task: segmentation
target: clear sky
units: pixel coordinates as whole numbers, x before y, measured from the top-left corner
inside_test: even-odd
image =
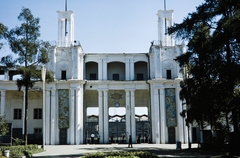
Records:
[[[120,52],[137,52],[144,53],[148,52],[151,41],[158,40],[157,21],[157,17],[156,15],[158,10],[164,10],[164,0],[68,0],[68,10],[74,11],[75,17],[75,39],[80,42],[85,53],[94,52],[105,52],[109,53]],[[40,39],[47,41],[57,41],[57,10],[64,10],[65,0],[1,0],[0,11],[0,21],[9,28],[12,28],[20,24],[17,18],[20,12],[22,7],[29,8],[34,16],[35,17],[40,17],[41,35]],[[197,6],[204,2],[204,0],[166,0],[167,5],[167,9],[174,9],[174,23],[180,23],[187,14],[193,12]],[[7,44],[0,52],[0,57],[10,53]]]

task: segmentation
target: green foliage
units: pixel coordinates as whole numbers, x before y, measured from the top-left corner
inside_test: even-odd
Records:
[[[25,143],[27,146],[27,126],[28,104],[28,90],[33,87],[36,82],[41,81],[41,72],[40,67],[45,64],[49,61],[47,51],[48,53],[49,43],[38,39],[40,36],[40,27],[39,23],[40,19],[33,16],[31,12],[28,8],[23,8],[19,15],[18,19],[21,23],[21,25],[9,30],[10,31],[5,30],[4,36],[8,41],[10,47],[13,53],[14,53],[16,57],[14,60],[11,55],[6,56],[1,58],[0,62],[8,68],[13,67],[17,70],[20,75],[21,73],[21,78],[17,79],[16,83],[19,91],[25,86],[26,99],[25,106],[25,125],[24,129]],[[46,82],[50,82],[54,81],[53,72],[48,72],[47,70],[46,77]],[[1,29],[2,25],[0,25],[0,35],[1,33]]]
[[[2,39],[6,37],[7,27],[5,26],[0,22],[0,39]],[[0,43],[0,50],[2,48],[3,44],[4,43]]]
[[[43,149],[42,148],[38,148],[38,145],[29,145],[25,146],[4,146],[0,148],[2,155],[4,155],[4,151],[6,150],[10,150],[10,156],[27,156],[31,157],[32,155],[36,153],[43,152]]]
[[[14,142],[15,145],[20,145],[24,144],[24,140],[22,139],[16,138],[12,138]]]
[[[138,151],[134,152],[104,152],[90,153],[83,157],[84,158],[155,158],[159,157],[155,155],[148,152]]]
[[[239,28],[240,22],[240,3],[234,0],[205,0],[205,2],[198,6],[195,12],[187,14],[189,15],[180,24],[176,24],[171,28],[169,29],[169,33],[175,33],[176,37],[188,42],[188,49],[186,53],[176,58],[180,65],[187,73],[181,85],[180,99],[184,101],[187,106],[187,123],[190,123],[194,121],[198,122],[202,128],[210,124],[212,128],[218,129],[217,122],[221,121],[227,123],[225,126],[229,128],[231,122],[234,126],[234,131],[238,131],[238,122],[240,121],[240,117],[233,117],[234,112],[240,111],[239,98],[240,98],[239,93],[236,93],[236,88],[239,88],[240,78],[240,32]]]
[[[9,130],[8,124],[7,123],[5,119],[3,118],[5,117],[0,116],[0,136],[3,136],[7,134]]]

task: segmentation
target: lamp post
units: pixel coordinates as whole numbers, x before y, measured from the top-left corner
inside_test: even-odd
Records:
[[[45,86],[46,72],[45,66],[42,66],[41,72],[43,85],[42,84],[43,90],[43,101],[42,112],[42,116],[43,126],[42,130],[43,138],[43,148],[45,151],[45,105],[46,107],[45,103],[46,105],[45,100]]]

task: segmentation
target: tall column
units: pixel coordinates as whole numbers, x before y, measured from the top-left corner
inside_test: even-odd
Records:
[[[108,103],[108,91],[106,90],[104,90],[104,136],[103,134],[104,139],[104,143],[109,143],[109,125],[108,127],[109,122],[109,118]]]
[[[84,117],[83,110],[84,112],[83,107],[83,85],[80,85],[80,88],[78,92],[78,97],[76,98],[80,99],[78,101],[79,112],[78,110],[79,116],[78,114],[79,118],[79,128],[80,126],[79,131],[79,136],[80,142],[78,143],[83,144],[84,140],[83,133],[84,133],[83,128],[84,130]]]
[[[103,137],[104,139],[103,135],[104,131],[103,133],[104,128],[103,125],[104,124],[103,119],[103,100],[102,95],[103,91],[102,90],[98,90],[98,99],[99,113],[99,121],[98,119],[99,123],[98,121],[99,125],[98,123],[99,127],[98,125],[99,132],[98,130],[100,137],[100,143],[103,143]]]
[[[130,101],[130,91],[129,90],[125,90],[126,96],[126,114],[125,118],[126,120],[126,133],[127,143],[128,141],[129,136],[131,133],[131,122],[130,117],[131,119],[130,114],[131,116],[130,110],[131,106]]]
[[[163,42],[163,21],[161,17],[159,15],[158,20],[158,38],[159,42]]]
[[[107,64],[106,59],[103,59],[103,80],[107,80]]]
[[[163,77],[162,78],[163,74],[163,58],[162,51],[163,51],[161,47],[159,49],[159,61],[160,59],[159,64],[159,69],[158,67],[159,71],[159,78],[162,79]]]
[[[62,45],[62,31],[63,27],[62,20],[60,17],[58,20],[58,44],[57,44],[60,48]]]
[[[24,122],[25,116],[25,104],[26,100],[24,99],[26,98],[25,95],[26,97],[25,89],[22,89],[23,94],[23,98],[22,111],[22,121],[23,119],[22,124],[22,136],[24,136],[25,129],[24,131],[25,124],[25,120]]]
[[[151,118],[151,133],[148,133],[152,135],[151,138],[152,136],[152,143],[156,143],[156,133],[157,133],[155,129],[157,122],[156,124],[157,120],[154,118],[156,118],[155,113],[156,110],[155,101],[154,89],[151,83],[151,89],[149,90],[151,90],[150,94],[151,92],[150,98],[151,96],[151,101],[150,99],[151,105],[151,116],[150,114]]]
[[[177,127],[178,131],[177,129],[178,135],[178,141],[182,142],[183,144],[184,140],[183,133],[184,135],[183,128],[183,121],[184,121],[182,117],[181,115],[180,117],[180,112],[182,112],[182,105],[180,99],[179,92],[180,94],[180,86],[179,84],[176,88],[176,95],[175,93],[176,97],[176,104],[177,110],[176,108],[177,112],[177,125],[178,129]]]
[[[57,90],[53,89],[51,91],[52,96],[51,94],[51,139],[50,141],[51,145],[55,145],[56,141],[55,143],[56,139],[55,141],[56,134],[58,136],[57,130],[56,127],[57,122],[56,115],[56,108],[57,110],[56,103],[56,91]]]
[[[161,104],[159,104],[159,89],[155,88],[157,89],[154,89],[154,103],[155,109],[154,113],[155,117],[154,119],[156,120],[154,130],[156,131],[155,135],[156,134],[155,138],[156,142],[156,144],[160,144],[160,121],[159,110],[159,106],[160,108]]]
[[[130,66],[129,63],[130,65],[129,59],[126,59],[125,64],[125,80],[130,80]]]
[[[5,94],[6,96],[5,92],[6,94],[5,90],[1,90],[1,103],[0,112],[0,116],[4,116],[5,114],[5,99],[6,101],[5,97],[6,98]]]
[[[98,61],[98,80],[103,80],[103,61],[104,60],[100,59]]]
[[[45,129],[46,137],[45,136],[46,140],[45,141],[46,145],[49,145],[50,143],[50,120],[51,122],[50,117],[50,109],[51,111],[50,107],[51,103],[50,105],[50,92],[48,89],[46,92],[46,107],[45,112],[46,116],[45,114],[46,117],[45,122],[46,120],[45,125],[46,125]]]
[[[185,119],[188,117],[186,116],[183,120],[183,124],[184,138],[184,143],[188,143],[188,128],[187,128]],[[186,105],[183,105],[183,110],[186,110],[187,106],[186,108]]]
[[[166,109],[165,107],[164,88],[160,88],[160,104],[161,120],[161,144],[165,144],[166,142],[166,113],[165,109]]]
[[[73,29],[72,24],[73,24],[72,21],[73,23],[72,18],[72,16],[70,16],[69,25],[69,32],[70,30],[69,41],[70,45],[74,43],[72,43]]]
[[[78,89],[80,88],[76,89],[76,97],[75,112],[75,117],[76,115],[75,122],[75,144],[78,145],[80,144],[80,137],[81,129],[80,131],[81,127],[81,117],[80,113],[84,112],[80,110],[81,108],[81,102],[80,89]]]
[[[134,62],[132,58],[130,61],[130,80],[134,80],[134,73],[135,75],[134,70]]]
[[[134,90],[131,90],[131,122],[132,134],[131,132],[132,137],[132,141],[135,142],[136,142],[136,127],[135,112],[135,95]]]
[[[79,63],[80,66],[78,67],[82,69],[79,71],[82,71],[78,73],[80,73],[79,78],[81,80],[83,80],[84,76],[84,69],[83,71],[84,65],[84,56],[82,55],[80,55],[80,65]]]
[[[70,100],[69,115],[69,134],[68,132],[69,138],[69,143],[73,145],[74,143],[74,132],[75,134],[74,129],[74,118],[75,114],[74,113],[75,97],[74,95],[76,94],[74,92],[76,91],[72,88],[70,89],[70,93],[71,99],[70,97],[71,102]]]

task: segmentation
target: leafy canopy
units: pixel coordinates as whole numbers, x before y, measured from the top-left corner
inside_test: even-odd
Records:
[[[235,0],[204,0],[206,1],[197,7],[195,12],[187,14],[189,15],[180,24],[176,24],[169,29],[169,34],[174,33],[178,39],[185,40],[189,43],[187,45],[188,49],[187,52],[176,59],[187,74],[181,84],[182,89],[180,93],[180,98],[186,102],[188,114],[187,122],[197,121],[203,127],[210,124],[212,127],[216,127],[217,123],[221,120],[225,120],[225,122],[232,121],[236,123],[239,120],[235,120],[231,117],[229,117],[230,111],[239,111],[240,109],[238,103],[240,97],[236,91],[240,80],[240,32],[239,28],[240,24],[240,3]]]

